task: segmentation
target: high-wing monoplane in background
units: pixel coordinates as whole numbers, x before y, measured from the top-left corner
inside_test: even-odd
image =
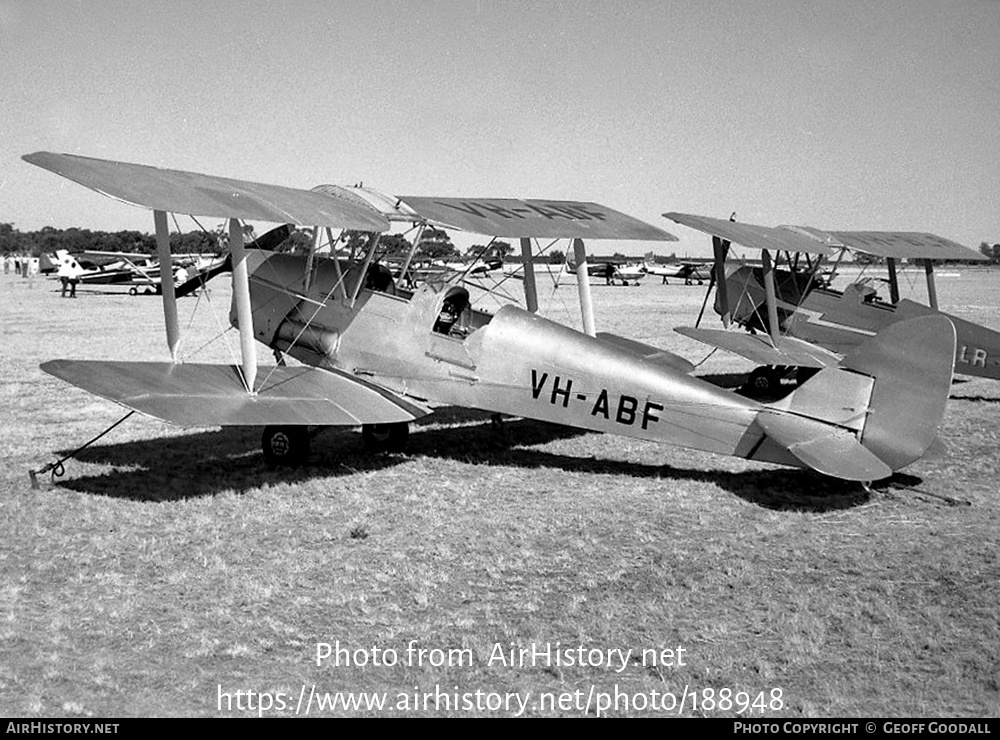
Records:
[[[773,394],[783,378],[800,372],[798,368],[816,369],[833,366],[873,336],[892,324],[923,316],[944,316],[954,325],[957,336],[954,371],[959,374],[999,379],[1000,375],[1000,333],[938,310],[933,265],[936,260],[980,261],[985,259],[971,249],[933,234],[910,232],[823,231],[807,227],[767,227],[675,212],[663,214],[667,218],[712,236],[716,262],[711,284],[716,290],[714,307],[726,328],[735,323],[748,333],[693,327],[677,328],[680,333],[755,361],[761,366],[751,374],[750,388],[764,395]],[[829,287],[837,266],[831,272],[824,259],[843,252],[844,248],[886,259],[890,300],[883,300],[867,281],[849,283],[843,291]],[[904,259],[924,265],[930,306],[899,297],[897,261]],[[731,243],[761,251],[762,267],[745,264],[726,271],[726,258]]]
[[[161,293],[161,273],[159,259],[147,254],[87,250],[71,253],[65,250],[56,250],[56,264],[69,266],[69,273],[83,286],[97,285],[129,288],[129,295]],[[225,268],[226,255],[174,254],[172,258],[171,270],[176,296],[181,297],[192,293]]]
[[[64,267],[68,268],[80,285],[127,285],[135,274],[137,266],[133,259],[146,259],[149,255],[134,255],[113,253],[80,253],[76,254],[60,249],[55,252],[55,272]]]
[[[710,280],[712,269],[711,265],[704,262],[690,261],[674,261],[663,263],[655,261],[652,253],[647,253],[643,267],[643,271],[650,275],[661,277],[661,284],[668,284],[669,279],[683,280],[685,285],[703,285],[705,280]]]
[[[621,286],[638,285],[639,281],[646,276],[646,270],[622,257],[597,257],[592,260],[588,256],[587,267],[587,274],[593,278],[603,279],[607,285],[615,285],[617,281]],[[571,256],[566,263],[566,269],[571,273],[577,273],[578,267],[575,258]]]
[[[595,202],[404,196],[363,197],[348,187],[309,191],[41,151],[23,159],[105,194],[152,209],[161,262],[169,265],[166,211],[229,218],[233,292],[232,321],[239,331],[242,360],[238,367],[177,361],[178,323],[173,291],[164,283],[163,298],[170,362],[55,360],[41,365],[46,372],[129,408],[183,426],[261,425],[264,456],[270,462],[302,462],[310,449],[308,426],[361,425],[364,440],[373,446],[399,450],[408,436],[408,424],[441,405],[472,408],[813,470],[842,479],[872,482],[921,458],[934,442],[948,397],[954,351],[954,329],[946,317],[928,316],[893,324],[778,402],[762,404],[689,375],[694,366],[684,358],[631,339],[597,332],[592,306],[584,239],[673,240],[665,231]],[[507,304],[492,314],[474,307],[458,278],[405,289],[380,262],[379,239],[391,224],[456,229],[521,243],[525,308]],[[533,256],[545,250],[537,240],[569,239],[576,266],[583,332],[538,315]],[[240,219],[314,226],[314,247],[306,256],[244,249]],[[334,228],[369,232],[367,244],[343,258],[316,259],[323,237],[335,244]],[[258,368],[257,342],[300,363]]]

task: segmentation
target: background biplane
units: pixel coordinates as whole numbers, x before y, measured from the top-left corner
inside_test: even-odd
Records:
[[[45,372],[137,411],[184,426],[263,425],[262,449],[269,462],[302,462],[309,451],[309,426],[362,426],[364,439],[375,448],[401,449],[408,434],[408,423],[443,405],[473,408],[813,470],[838,478],[861,481],[878,480],[921,458],[935,441],[951,382],[955,330],[944,316],[921,317],[890,326],[777,403],[763,403],[734,394],[688,374],[693,367],[686,359],[637,341],[595,331],[584,239],[673,240],[667,232],[593,202],[488,198],[398,197],[329,186],[310,191],[41,151],[23,159],[107,195],[152,209],[161,264],[170,264],[166,211],[228,218],[233,287],[232,323],[239,329],[242,360],[237,367],[177,362],[179,332],[173,284],[164,283],[163,302],[170,362],[55,360],[41,365]],[[518,240],[522,251],[526,308],[506,304],[493,315],[473,307],[459,277],[406,289],[379,262],[379,236],[394,222],[454,229]],[[570,239],[577,273],[583,332],[561,325],[537,314],[533,258],[536,239]],[[313,250],[301,256],[245,249],[239,218],[314,226]],[[367,244],[343,258],[315,259],[322,238],[334,244],[333,228],[368,231]],[[276,366],[257,368],[257,341],[274,350],[283,361]],[[285,365],[284,357],[296,358],[302,365]]]
[[[677,332],[747,358],[761,365],[751,375],[750,388],[765,395],[773,393],[782,379],[801,368],[828,368],[889,325],[921,316],[943,315],[954,325],[957,336],[954,371],[959,374],[1000,379],[1000,333],[938,310],[934,277],[934,261],[981,261],[986,258],[957,243],[932,234],[912,232],[827,231],[801,226],[768,227],[673,212],[663,214],[669,219],[712,236],[716,267],[708,290],[716,289],[714,307],[726,328],[735,323],[750,334],[693,327],[679,327]],[[852,282],[840,291],[830,286],[840,260],[831,266],[827,260],[847,249],[884,259],[888,270],[889,300],[884,300],[867,280]],[[899,296],[898,263],[903,259],[921,264],[925,270],[929,306]],[[731,243],[761,251],[763,266],[731,265],[728,271],[726,260]]]

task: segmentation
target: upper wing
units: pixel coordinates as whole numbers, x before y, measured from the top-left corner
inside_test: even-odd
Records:
[[[833,247],[845,247],[852,250],[886,258],[902,258],[938,260],[953,259],[980,261],[988,260],[985,256],[956,242],[933,234],[920,232],[868,231],[825,231],[809,227],[795,226],[783,226],[779,229],[805,233]]]
[[[241,383],[234,367],[221,365],[60,360],[54,360],[40,365],[43,371],[92,393],[140,412],[181,426],[348,425],[412,421],[429,413],[429,409],[349,375],[306,367],[278,367],[268,370],[265,381],[254,395],[249,395]]]
[[[676,237],[654,226],[605,206],[591,202],[553,200],[493,198],[457,198],[410,196],[400,196],[399,201],[422,219],[444,226],[480,234],[509,238],[535,237],[540,238],[576,238],[625,240],[677,241]]]
[[[683,225],[746,247],[755,249],[827,255],[833,253],[832,249],[813,238],[791,230],[765,227],[756,225],[676,212],[667,212],[663,216]]]
[[[357,201],[309,191],[136,164],[47,152],[37,152],[21,157],[26,161],[65,177],[91,189],[126,202],[160,211],[225,218],[235,218],[372,231],[388,230],[388,221],[373,208]]]

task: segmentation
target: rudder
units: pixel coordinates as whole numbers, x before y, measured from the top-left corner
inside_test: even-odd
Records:
[[[942,314],[911,319],[890,325],[865,342],[841,362],[841,368],[867,374],[875,379],[867,416],[862,432],[861,443],[893,469],[897,470],[921,458],[934,442],[949,396],[955,357],[956,334],[953,324]]]

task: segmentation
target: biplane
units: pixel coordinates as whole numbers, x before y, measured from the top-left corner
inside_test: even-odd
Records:
[[[722,317],[723,330],[688,327],[676,328],[682,334],[757,362],[760,366],[750,375],[749,388],[764,395],[772,394],[784,378],[801,372],[806,377],[817,369],[836,365],[840,359],[891,324],[922,316],[944,316],[954,325],[957,336],[954,371],[959,374],[1000,379],[1000,333],[938,310],[933,262],[943,260],[981,261],[986,259],[972,250],[935,234],[911,232],[831,231],[799,226],[769,227],[673,212],[662,214],[669,219],[712,236],[715,265],[708,292],[715,288],[714,310]],[[867,278],[853,282],[840,291],[829,286],[845,249],[886,260],[889,297],[885,300]],[[903,259],[921,264],[925,271],[929,306],[899,296],[898,263]],[[762,266],[742,264],[726,272],[726,259],[732,243],[760,251]],[[743,328],[747,333],[726,331],[731,323]],[[831,270],[826,267],[835,255],[839,257]]]
[[[364,442],[374,449],[401,450],[411,423],[441,406],[460,406],[812,470],[832,477],[863,482],[881,479],[921,458],[935,443],[951,381],[955,339],[952,324],[942,316],[921,317],[891,325],[779,401],[768,404],[727,391],[691,375],[694,365],[680,356],[637,341],[596,330],[587,269],[586,239],[668,241],[676,238],[654,226],[597,203],[559,200],[391,196],[326,185],[311,191],[43,151],[23,159],[104,194],[152,209],[161,263],[169,264],[167,211],[228,218],[233,290],[231,321],[240,334],[241,361],[233,366],[177,362],[178,324],[172,285],[164,283],[163,303],[170,362],[58,360],[40,366],[49,374],[131,409],[181,426],[259,426],[265,460],[273,464],[303,462],[309,451],[311,426],[361,426]],[[493,314],[473,307],[459,277],[407,290],[379,260],[379,237],[395,223],[461,230],[519,241],[522,256],[524,307],[508,303]],[[539,240],[568,240],[574,255],[583,331],[539,316],[533,260],[546,249]],[[245,249],[239,218],[313,227],[313,248],[305,256]],[[315,259],[322,238],[336,244],[333,229],[365,231],[368,242],[345,257]],[[285,362],[258,368],[257,343],[272,349]]]

